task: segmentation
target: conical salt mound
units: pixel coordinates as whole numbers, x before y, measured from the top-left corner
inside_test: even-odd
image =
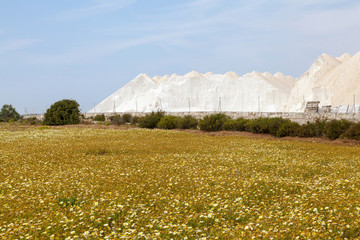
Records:
[[[163,78],[160,76],[155,76],[152,78],[156,83],[160,83],[161,82]]]
[[[324,105],[330,104],[331,93],[325,88],[319,86],[318,82],[319,82],[330,72],[342,63],[341,61],[331,56],[326,54],[322,54],[313,64],[308,71],[304,73],[296,83],[291,92],[288,104],[287,105],[284,110],[292,112],[304,111],[306,101],[320,101]]]
[[[228,72],[224,74],[226,75],[224,76],[226,76],[232,79],[236,79],[240,77],[239,75],[234,72]]]
[[[152,79],[147,74],[142,74],[138,76],[126,85],[104,100],[93,109],[89,111],[90,113],[99,112],[147,112],[159,110],[160,107],[162,111],[175,112],[204,111],[216,111],[220,109],[223,111],[252,111],[276,112],[281,110],[287,102],[293,82],[282,79],[275,78],[271,74],[267,74],[268,78],[261,74],[256,72],[242,76],[240,76],[233,72],[230,72],[223,75],[209,73],[203,74],[193,71],[183,76],[174,75],[161,77],[156,76]]]
[[[183,76],[186,78],[197,78],[201,77],[201,73],[200,75],[199,73],[195,71],[191,71],[191,72]]]
[[[320,101],[320,106],[329,105],[335,106],[344,105],[352,105],[360,102],[360,52],[353,56],[346,54],[336,58],[323,53],[302,76],[296,81],[293,77],[278,73],[274,75],[268,72],[260,73],[256,71],[240,76],[233,72],[229,72],[223,75],[210,73],[203,74],[193,71],[183,76],[175,74],[152,78],[145,74],[141,74],[89,111],[90,113],[99,112],[147,112],[160,110],[172,112],[207,111],[211,112],[219,110],[226,111],[255,112],[304,111],[305,103],[309,101]]]
[[[350,54],[346,53],[344,54],[340,57],[337,58],[339,61],[344,62],[348,60],[352,57]]]
[[[355,96],[355,101],[360,102],[360,52],[359,52],[332,71],[325,77],[318,82],[316,86],[319,87],[326,87],[331,93],[331,100],[330,104],[334,106],[341,105],[354,105],[354,98]]]
[[[315,62],[307,72],[301,76],[300,80],[305,79],[310,79],[314,82],[315,82],[322,78],[336,67],[341,64],[341,61],[331,56],[326,54],[322,54]]]

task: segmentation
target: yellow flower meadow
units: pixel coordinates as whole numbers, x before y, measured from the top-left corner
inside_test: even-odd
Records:
[[[239,136],[218,136],[177,131],[133,129],[125,130],[112,129],[15,127],[3,124],[0,129],[0,239],[182,239],[355,239],[360,237],[360,147],[333,145],[285,140],[257,139]]]

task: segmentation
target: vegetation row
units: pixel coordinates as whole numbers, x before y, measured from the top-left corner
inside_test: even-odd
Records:
[[[139,119],[138,118],[139,127],[146,128],[152,128],[171,129],[180,128],[178,129],[198,128],[203,131],[211,132],[216,131],[243,131],[255,133],[269,134],[278,137],[284,137],[288,136],[295,137],[322,137],[334,140],[338,138],[343,138],[360,140],[360,123],[356,123],[346,120],[334,120],[318,119],[314,122],[308,122],[302,125],[280,117],[272,118],[265,118],[249,119],[241,118],[233,119],[222,113],[209,115],[198,121],[192,116],[179,117],[171,116],[164,116],[164,113],[158,112],[149,114]]]
[[[295,137],[321,137],[333,140],[339,138],[353,139],[360,140],[360,123],[356,123],[346,120],[336,120],[318,119],[314,122],[308,122],[302,125],[280,117],[272,118],[265,118],[249,119],[241,118],[233,119],[226,115],[221,113],[208,115],[199,120],[190,115],[182,117],[167,115],[163,112],[153,112],[141,117],[133,116],[130,114],[116,115],[112,116],[107,119],[104,114],[97,115],[89,120],[94,121],[108,125],[112,124],[117,125],[130,124],[144,128],[152,129],[156,128],[163,129],[198,129],[209,132],[218,131],[243,131],[255,133],[269,134],[278,137],[284,137],[288,136]],[[75,100],[68,100],[66,99],[55,103],[46,112],[42,124],[47,125],[59,125],[85,123],[90,123],[85,118],[85,116],[80,114],[79,105]],[[40,124],[41,122],[35,118],[23,119],[21,117],[11,105],[5,105],[1,108],[0,115],[0,122],[11,122],[20,121],[23,123]]]

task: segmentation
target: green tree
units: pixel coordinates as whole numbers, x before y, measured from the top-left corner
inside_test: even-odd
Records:
[[[80,114],[79,105],[75,100],[71,100],[65,99],[55,103],[48,109],[47,110],[44,117],[44,124],[47,125],[58,125],[77,124],[80,122],[80,118],[79,120]]]
[[[12,105],[3,105],[0,112],[0,122],[5,121],[5,122],[12,121],[16,121],[20,119],[21,117],[20,115]]]

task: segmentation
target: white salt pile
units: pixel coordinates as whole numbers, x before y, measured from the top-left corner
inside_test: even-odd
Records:
[[[183,76],[175,75],[161,77],[157,76],[152,78],[145,74],[141,74],[89,111],[89,113],[100,112],[149,112],[159,110],[170,112],[209,111],[255,111],[274,112],[281,111],[284,105],[287,103],[291,89],[295,83],[295,79],[291,77],[287,77],[280,73],[273,75],[266,73],[263,74],[255,72],[250,73],[243,76],[238,76],[235,72],[230,72],[223,75],[209,73],[203,74],[193,71]]]
[[[295,112],[304,110],[306,101],[320,101],[320,106],[332,105],[333,106],[348,105],[353,106],[355,102],[360,103],[360,52],[353,56],[346,54],[338,58],[337,58],[324,54],[320,56],[306,73],[302,75],[293,88],[290,95],[289,102],[285,108],[285,111]]]
[[[159,110],[168,112],[223,111],[246,112],[279,112],[284,111],[296,112],[303,111],[307,101],[320,101],[320,106],[331,105],[343,109],[349,105],[354,106],[354,100],[360,103],[360,52],[353,56],[346,54],[338,58],[324,54],[319,57],[306,73],[297,80],[290,76],[286,76],[281,73],[274,74],[253,72],[240,76],[233,72],[229,72],[223,75],[210,73],[203,74],[193,71],[183,76],[177,74],[151,77],[145,74],[141,74],[90,110],[89,113],[115,112],[149,112]]]

